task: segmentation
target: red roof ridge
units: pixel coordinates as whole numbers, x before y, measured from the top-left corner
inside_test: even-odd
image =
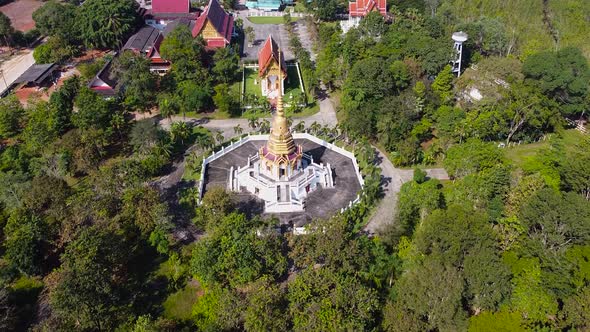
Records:
[[[198,18],[192,31],[193,37],[197,37],[201,32],[208,19],[215,29],[223,38],[223,46],[230,43],[233,30],[233,16],[229,15],[221,6],[217,0],[210,0],[204,11]],[[219,47],[220,38],[210,38],[207,42],[209,47]]]
[[[287,74],[286,68],[286,64],[284,60],[284,56],[279,57],[279,53],[282,53],[282,51],[278,46],[270,34],[266,40],[262,48],[258,51],[259,72],[259,76],[262,76],[267,69],[273,59],[278,63],[280,57],[280,67],[284,74],[285,78]]]

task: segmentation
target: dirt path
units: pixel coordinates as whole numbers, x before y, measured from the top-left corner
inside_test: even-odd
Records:
[[[381,177],[383,189],[385,195],[380,202],[376,210],[371,217],[364,229],[367,233],[374,235],[380,233],[388,225],[394,222],[394,218],[397,210],[398,195],[403,184],[413,179],[413,170],[395,168],[391,162],[381,151],[377,150],[378,154],[376,160],[382,171]],[[432,178],[443,180],[449,179],[447,172],[441,168],[426,169],[427,175]]]

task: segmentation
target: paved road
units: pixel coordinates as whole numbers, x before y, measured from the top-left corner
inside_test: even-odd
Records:
[[[32,50],[26,50],[6,61],[1,64],[0,69],[4,75],[0,80],[0,93],[2,93],[6,90],[7,86],[9,86],[23,73],[31,66],[35,63]]]
[[[171,122],[186,122],[198,124],[212,131],[221,131],[225,139],[228,139],[235,136],[234,127],[238,125],[242,128],[244,134],[252,131],[248,124],[248,119],[226,119],[220,120],[212,119],[203,121],[192,118],[186,118],[182,116],[172,116],[171,121],[168,119],[162,119],[159,123],[165,130],[169,130]],[[316,122],[323,126],[333,127],[337,125],[336,111],[332,101],[325,92],[321,92],[319,97],[320,111],[313,115],[306,117],[293,117],[293,124],[297,124],[299,121],[303,121],[308,128],[312,123]],[[270,121],[271,117],[265,118]]]
[[[413,179],[413,170],[395,168],[391,161],[378,149],[377,162],[382,171],[381,175],[382,179],[383,190],[385,195],[379,203],[378,207],[371,217],[364,229],[368,234],[376,234],[381,232],[387,226],[393,223],[397,208],[398,195],[403,184]],[[429,177],[441,180],[448,180],[449,176],[444,169],[437,168],[433,169],[425,169]]]

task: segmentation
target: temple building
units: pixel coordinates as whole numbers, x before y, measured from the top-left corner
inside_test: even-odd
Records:
[[[282,94],[278,94],[270,134],[249,134],[227,144],[203,159],[202,169],[198,183],[198,198],[200,202],[207,191],[217,186],[233,192],[239,210],[251,214],[273,215],[278,218],[280,227],[292,228],[294,234],[304,234],[306,225],[318,219],[327,219],[337,213],[341,213],[360,201],[360,196],[364,182],[354,153],[307,133],[291,133],[289,122],[285,114]],[[277,90],[282,90],[283,72],[279,70],[277,79],[280,85]],[[277,63],[282,63],[282,54],[278,52]]]
[[[332,172],[330,164],[325,165],[315,163],[312,156],[303,153],[302,145],[296,145],[283,109],[283,98],[279,93],[276,109],[267,143],[259,149],[258,154],[248,160],[247,165],[237,168],[230,173],[230,188],[234,191],[246,190],[264,201],[266,213],[279,213],[303,211],[305,207],[305,200],[309,193],[321,187],[330,188],[334,186]]]
[[[341,21],[341,28],[345,34],[350,28],[357,27],[361,19],[368,15],[369,13],[374,11],[378,12],[383,16],[387,15],[387,0],[357,0],[353,2],[349,2],[349,16],[347,21]]]
[[[223,9],[217,0],[210,0],[204,11],[198,18],[192,30],[193,37],[202,36],[204,39],[208,48],[212,49],[225,47],[230,44],[234,28],[234,18]]]
[[[274,99],[284,94],[284,82],[287,77],[287,69],[282,52],[272,37],[273,36],[269,36],[258,54],[258,68],[262,95],[269,98]],[[282,80],[278,78],[282,76]]]

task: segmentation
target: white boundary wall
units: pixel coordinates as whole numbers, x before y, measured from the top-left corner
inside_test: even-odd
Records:
[[[202,199],[205,181],[206,168],[209,163],[245,144],[251,141],[259,141],[263,140],[266,141],[270,138],[268,134],[262,135],[258,134],[254,135],[248,135],[235,142],[232,142],[229,146],[225,147],[218,151],[203,159],[199,188],[199,202]],[[294,133],[293,135],[294,139],[307,139],[317,144],[325,147],[349,158],[352,160],[356,175],[361,187],[364,187],[364,181],[360,172],[359,166],[353,153],[348,151],[333,144],[306,133]],[[359,196],[357,199],[348,206],[350,206],[357,203],[359,200]]]

